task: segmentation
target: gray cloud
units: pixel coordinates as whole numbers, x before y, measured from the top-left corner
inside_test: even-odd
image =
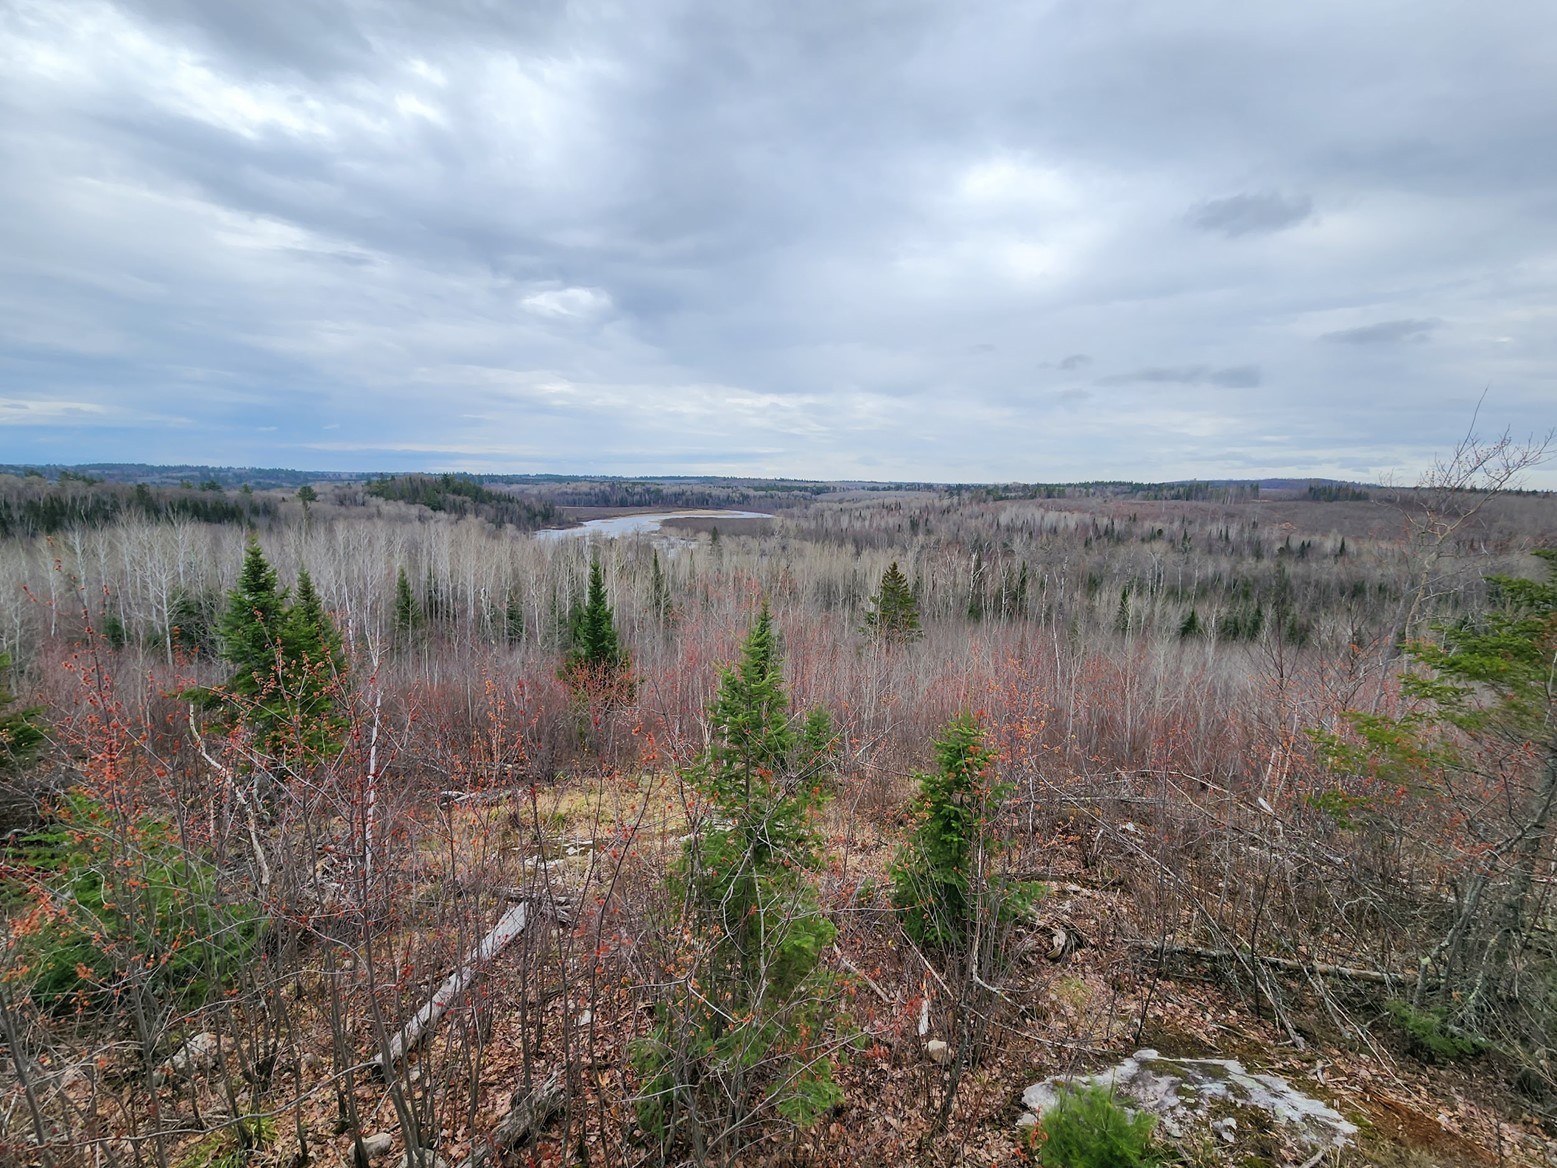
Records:
[[[1099,379],[1097,385],[1118,386],[1141,383],[1192,385],[1207,385],[1225,388],[1256,388],[1262,383],[1261,369],[1254,365],[1243,365],[1215,368],[1204,364],[1170,367],[1148,367]]]
[[[1236,448],[1262,469],[1421,465],[1462,431],[1480,385],[1498,386],[1482,415],[1517,431],[1544,428],[1557,339],[1538,326],[1557,262],[1556,80],[1535,47],[1557,32],[1557,12],[1538,0],[1510,0],[1474,23],[1429,11],[1404,28],[1385,11],[1320,0],[1295,16],[1125,0],[1128,12],[1004,1],[797,3],[778,20],[751,6],[413,0],[278,0],[259,6],[181,0],[7,0],[0,53],[0,462],[205,458],[247,464],[757,472],[973,479],[1213,476]],[[1106,355],[1113,395],[1072,389],[1088,353]],[[1373,346],[1366,369],[1314,336]],[[1429,345],[1377,343],[1422,337],[1436,318],[1456,320]]]
[[[1276,192],[1245,194],[1204,202],[1193,208],[1187,217],[1189,223],[1200,230],[1219,233],[1231,238],[1252,234],[1269,234],[1298,224],[1309,218],[1313,209],[1312,199],[1306,196],[1287,197]]]
[[[1383,321],[1368,325],[1324,333],[1321,339],[1344,344],[1369,346],[1374,345],[1391,345],[1406,341],[1426,342],[1442,323],[1432,319],[1399,319]]]

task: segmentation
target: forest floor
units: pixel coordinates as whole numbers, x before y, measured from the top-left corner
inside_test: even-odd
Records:
[[[742,1163],[993,1165],[1024,1162],[1020,1096],[1025,1086],[1048,1076],[1092,1071],[1148,1046],[1170,1056],[1240,1058],[1251,1071],[1278,1075],[1337,1109],[1361,1129],[1350,1147],[1313,1159],[1277,1126],[1240,1128],[1236,1141],[1226,1145],[1201,1132],[1176,1142],[1178,1162],[1196,1166],[1312,1163],[1407,1168],[1553,1164],[1555,1145],[1484,1061],[1437,1068],[1410,1059],[1398,1042],[1339,1027],[1378,1019],[1341,987],[1327,1003],[1309,985],[1285,984],[1287,1015],[1300,1019],[1303,1046],[1211,966],[1156,967],[1134,942],[1147,933],[1108,865],[1087,865],[1065,840],[1040,841],[1047,893],[1036,920],[1016,931],[997,998],[984,999],[976,1052],[953,1051],[949,1065],[929,1056],[929,1041],[955,1038],[964,988],[949,984],[898,928],[886,894],[893,835],[840,801],[828,813],[830,866],[821,878],[823,906],[840,931],[829,956],[856,1041],[839,1068],[846,1103],[808,1132],[754,1148]],[[471,1096],[439,1119],[438,1152],[455,1165],[502,1116],[515,1089],[566,1066],[570,1091],[566,1114],[511,1163],[657,1163],[657,1155],[636,1127],[628,1046],[655,1003],[637,978],[633,952],[645,923],[632,908],[677,855],[688,821],[673,781],[658,777],[596,781],[587,788],[563,786],[524,801],[456,808],[449,821],[456,854],[477,854],[496,832],[509,859],[469,878],[546,885],[582,907],[565,925],[538,919],[521,944],[497,958],[475,994],[490,1029]],[[311,1148],[323,1164],[351,1164],[352,1139],[340,1133],[337,1073],[324,1058],[303,1061],[298,1082]],[[357,1075],[360,1131],[399,1131],[390,1092],[368,1074]],[[442,1035],[411,1059],[410,1088],[447,1063]],[[303,1046],[327,1050],[330,1022],[322,1008],[307,1014]],[[560,978],[537,987],[534,958],[543,949],[560,956]],[[358,1010],[356,1045],[373,1049],[373,1030]],[[537,824],[550,842],[537,857],[527,825]],[[488,913],[495,922],[503,901],[492,897]],[[397,1134],[389,1164],[403,1151]]]

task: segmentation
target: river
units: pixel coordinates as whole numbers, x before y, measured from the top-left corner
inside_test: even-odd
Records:
[[[577,527],[539,530],[533,533],[537,539],[600,538],[614,538],[633,535],[652,535],[660,533],[665,521],[676,518],[736,519],[772,519],[772,514],[758,512],[727,510],[697,510],[693,509],[659,513],[641,513],[590,520]]]

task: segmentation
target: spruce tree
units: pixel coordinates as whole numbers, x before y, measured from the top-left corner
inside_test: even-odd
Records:
[[[621,646],[605,587],[601,562],[598,557],[592,558],[586,603],[570,617],[571,646],[563,664],[569,672],[582,673],[593,679],[604,680],[614,678],[626,669],[628,662],[627,655]]]
[[[1451,848],[1436,840],[1447,886],[1474,893],[1458,897],[1440,938],[1418,961],[1419,979],[1405,1015],[1409,1025],[1431,1026],[1443,1038],[1491,1039],[1530,1067],[1539,1067],[1550,1054],[1550,1035],[1557,1031],[1557,947],[1551,939],[1543,873],[1549,872],[1557,811],[1557,550],[1537,550],[1548,571],[1545,581],[1499,575],[1488,577],[1497,606],[1484,615],[1436,626],[1437,641],[1408,644],[1406,653],[1420,668],[1402,675],[1402,690],[1415,705],[1399,718],[1351,711],[1352,737],[1316,734],[1336,769],[1367,777],[1441,817],[1480,817],[1475,846]],[[1375,805],[1365,796],[1338,789],[1314,799],[1344,827],[1375,823],[1394,836],[1404,809]],[[1459,805],[1454,796],[1466,792],[1473,798]]]
[[[312,758],[325,757],[338,751],[345,728],[342,701],[347,665],[342,639],[325,611],[306,568],[299,571],[296,601],[287,609],[283,625],[282,650],[290,717],[300,752]]]
[[[668,582],[657,552],[652,553],[651,602],[657,624],[662,631],[668,628],[672,622],[672,608]]]
[[[871,606],[865,617],[866,628],[885,644],[900,645],[917,639],[921,634],[918,605],[906,578],[894,560],[883,575],[878,593],[870,600]]]
[[[265,558],[257,541],[251,536],[246,545],[244,560],[236,586],[229,594],[227,608],[218,626],[223,658],[235,668],[227,684],[228,691],[239,699],[262,701],[273,688],[286,605],[284,591],[279,588],[276,573]]]
[[[503,640],[510,645],[521,644],[525,638],[525,629],[524,610],[521,595],[518,587],[514,584],[507,591],[503,615]]]
[[[422,615],[405,569],[402,565],[397,572],[393,627],[397,640],[407,645],[422,622]]]
[[[673,879],[682,899],[677,960],[690,961],[692,973],[659,1009],[653,1033],[635,1048],[634,1062],[645,1080],[639,1111],[645,1127],[669,1143],[686,1133],[696,1139],[723,1131],[734,1146],[716,1149],[726,1155],[758,1136],[753,1120],[768,1108],[798,1126],[807,1126],[842,1099],[822,1042],[834,1016],[820,957],[837,933],[820,909],[813,873],[820,863],[812,816],[824,786],[808,774],[830,728],[813,718],[807,744],[799,743],[789,713],[775,631],[765,606],[744,642],[737,667],[724,670],[709,716],[711,745],[684,777],[706,802],[708,817],[690,840]]]
[[[206,704],[222,711],[221,725],[247,727],[258,751],[283,764],[313,763],[338,751],[344,724],[339,712],[340,687],[346,666],[343,646],[305,570],[300,576],[298,602],[291,605],[256,540],[248,540],[243,566],[219,626],[222,656],[234,669],[222,691],[201,695]]]
[[[1002,879],[989,871],[998,848],[993,822],[1009,789],[995,775],[996,752],[983,745],[983,731],[971,714],[963,713],[951,719],[934,745],[938,768],[918,776],[919,792],[913,807],[919,826],[893,866],[894,902],[903,913],[905,930],[914,940],[944,950],[957,951],[967,943],[982,914],[985,920],[998,921],[1032,902],[1039,887]]]

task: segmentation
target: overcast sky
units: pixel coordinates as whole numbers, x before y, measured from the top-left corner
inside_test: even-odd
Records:
[[[543,0],[0,0],[0,462],[148,461],[333,468],[769,474],[974,481],[1311,475],[1408,480],[1463,433],[1484,388],[1483,431],[1543,432],[1557,422],[1557,12],[1552,1],[1118,0],[822,0],[578,3]],[[1529,485],[1557,486],[1551,463]]]

